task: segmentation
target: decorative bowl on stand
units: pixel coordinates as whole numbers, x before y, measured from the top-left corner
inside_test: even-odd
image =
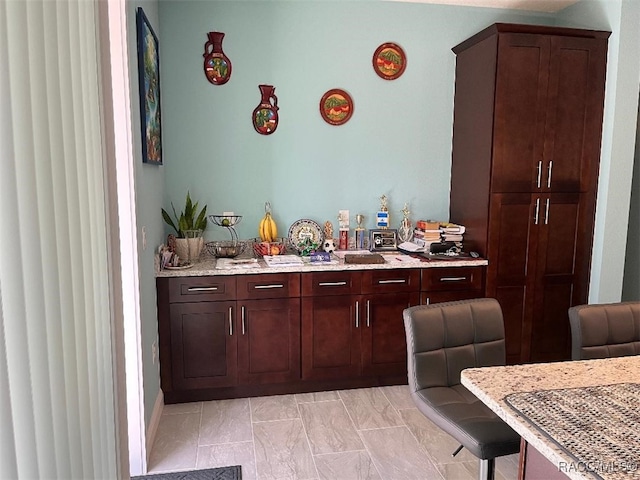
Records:
[[[226,215],[209,215],[210,221],[216,225],[227,228],[231,237],[231,241],[213,241],[206,244],[207,250],[209,254],[219,258],[232,258],[238,256],[244,251],[246,244],[239,241],[235,227],[242,220],[242,216],[236,215]]]

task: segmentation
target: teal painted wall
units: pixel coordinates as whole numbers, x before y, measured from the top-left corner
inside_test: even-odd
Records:
[[[152,346],[158,336],[154,259],[156,249],[164,235],[164,226],[159,210],[164,198],[165,170],[161,167],[142,163],[140,119],[140,105],[138,91],[138,71],[136,33],[136,8],[142,7],[157,36],[161,37],[158,14],[158,0],[138,0],[127,3],[127,26],[130,33],[128,38],[132,124],[132,129],[136,201],[136,212],[138,240],[138,255],[140,311],[141,325],[140,334],[142,353],[142,367],[144,398],[144,411],[145,423],[148,428],[154,405],[160,389],[159,374],[159,365],[153,363]],[[146,229],[147,247],[143,247],[142,228]]]
[[[282,235],[296,219],[332,220],[337,231],[337,215],[339,208],[366,215],[365,227],[372,228],[382,193],[388,195],[392,227],[399,224],[404,203],[408,201],[413,218],[448,219],[454,67],[455,57],[450,48],[493,22],[553,23],[554,17],[489,9],[389,2],[261,1],[164,1],[159,3],[162,38],[161,54],[162,66],[163,138],[166,182],[164,204],[182,205],[187,190],[213,213],[233,211],[244,216],[238,230],[240,238],[255,238],[266,200],[271,202]],[[225,32],[223,47],[234,67],[229,83],[213,87],[203,75],[203,53],[208,31]],[[280,124],[274,133],[265,137],[254,131],[250,116],[260,100],[258,84],[274,84],[279,101]],[[406,72],[395,81],[385,81],[374,73],[371,60],[376,47],[390,40],[402,46],[408,58]],[[343,88],[352,95],[355,106],[351,121],[341,126],[330,126],[319,115],[319,100],[331,88]],[[211,225],[205,234],[206,239],[227,239],[227,231]]]

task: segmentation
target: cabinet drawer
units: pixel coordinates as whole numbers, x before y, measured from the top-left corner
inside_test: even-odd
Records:
[[[237,276],[237,300],[274,298],[300,297],[300,274],[296,273],[276,273],[274,274],[244,275]]]
[[[338,271],[332,272],[322,272],[306,273],[302,275],[302,296],[322,296],[352,294],[359,294],[361,286],[361,272]]]
[[[231,300],[235,299],[236,291],[236,281],[234,276],[220,276],[218,277],[181,277],[168,279],[169,289],[169,303]]]
[[[441,268],[430,268],[422,270],[422,291],[432,291],[461,290],[468,289],[470,290],[481,289],[483,284],[484,267],[443,267]]]
[[[420,270],[416,269],[397,269],[395,270],[367,270],[362,272],[362,293],[366,294],[379,293],[390,293],[416,291],[420,291]]]

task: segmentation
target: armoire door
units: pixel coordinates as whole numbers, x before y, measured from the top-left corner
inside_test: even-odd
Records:
[[[529,330],[532,319],[533,293],[535,282],[532,272],[536,265],[537,245],[537,228],[536,219],[539,223],[540,196],[527,193],[522,194],[495,194],[491,195],[490,214],[491,221],[488,250],[489,265],[487,267],[486,296],[496,298],[501,306],[504,318],[507,360],[510,364],[519,363],[528,357],[527,341],[524,333]]]
[[[530,332],[524,332],[530,339],[530,354],[528,360],[536,362],[568,360],[570,356],[570,330],[568,312],[570,306],[587,302],[588,269],[584,269],[582,255],[588,255],[591,246],[584,244],[582,231],[588,224],[592,225],[593,214],[584,194],[572,193],[542,195],[538,233],[538,256],[535,271],[536,280],[533,319]]]
[[[542,190],[556,192],[582,192],[596,189],[600,149],[606,67],[607,41],[603,39],[551,36],[550,72],[546,112],[546,126],[544,136],[544,150],[541,180]]]
[[[491,188],[492,192],[527,192],[537,190],[541,181],[546,111],[547,107],[547,91],[549,79],[549,59],[550,47],[549,38],[544,35],[514,34],[500,34],[498,41],[498,54],[495,89],[493,157]]]

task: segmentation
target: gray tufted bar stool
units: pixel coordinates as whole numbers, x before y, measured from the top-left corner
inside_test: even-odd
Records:
[[[424,305],[407,308],[403,313],[408,353],[408,382],[411,395],[418,409],[431,421],[458,441],[462,445],[454,454],[464,447],[480,460],[480,480],[493,480],[495,473],[495,458],[519,452],[520,436],[460,383],[460,372],[466,368],[504,365],[506,361],[503,318],[499,303],[495,299],[483,298],[477,299]]]
[[[571,307],[568,312],[570,321],[572,340],[572,360],[578,360],[640,355],[640,302],[620,302],[616,303],[583,305]]]

